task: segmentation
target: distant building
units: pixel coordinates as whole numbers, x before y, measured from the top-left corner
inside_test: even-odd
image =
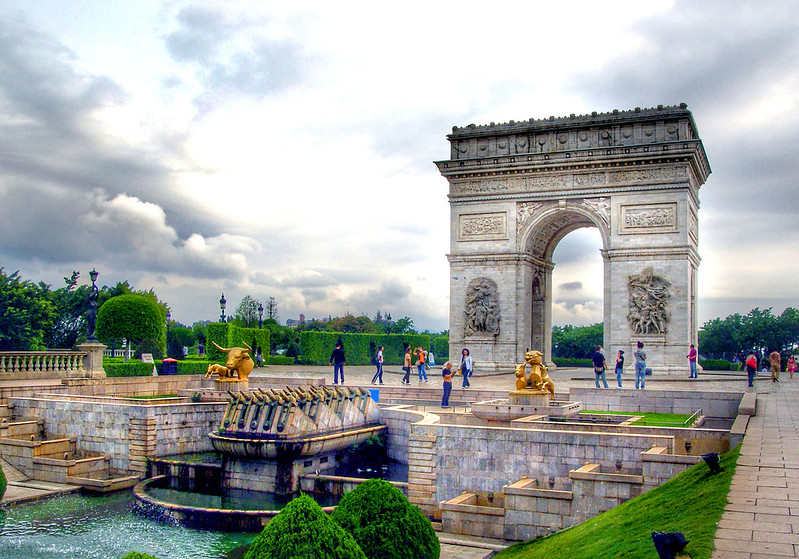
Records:
[[[299,320],[291,319],[287,319],[286,322],[286,326],[290,328],[295,328],[306,323],[306,319],[304,314],[300,314],[299,316]]]

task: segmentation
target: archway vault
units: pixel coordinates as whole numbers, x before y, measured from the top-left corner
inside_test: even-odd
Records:
[[[453,128],[450,159],[436,163],[448,182],[452,224],[450,263],[450,348],[470,347],[481,369],[512,371],[527,347],[540,347],[548,359],[551,354],[552,255],[558,243],[571,232],[584,227],[597,227],[603,243],[605,349],[630,349],[638,339],[645,338],[652,368],[661,371],[679,370],[684,364],[685,347],[696,340],[696,296],[699,189],[711,172],[693,118],[684,105],[564,118]],[[476,280],[492,287],[492,317],[500,327],[476,329],[467,325],[466,293]],[[639,325],[657,309],[661,318],[642,329]],[[668,285],[668,296],[662,295],[661,285]]]

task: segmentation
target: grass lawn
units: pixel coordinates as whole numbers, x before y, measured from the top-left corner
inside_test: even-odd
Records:
[[[709,559],[713,548],[713,539],[727,500],[727,496],[740,449],[739,445],[721,457],[722,471],[715,475],[710,474],[709,468],[702,462],[679,474],[665,484],[581,524],[559,533],[512,546],[496,555],[497,559],[591,559],[632,558],[649,559],[658,557],[650,535],[653,531],[682,532],[689,542],[682,554],[695,559]]]
[[[640,412],[593,411],[588,411],[584,410],[580,413],[591,414],[619,415],[642,416],[642,418],[633,423],[633,425],[642,426],[679,427],[683,427],[685,422],[689,419],[690,414],[672,414],[662,413]]]

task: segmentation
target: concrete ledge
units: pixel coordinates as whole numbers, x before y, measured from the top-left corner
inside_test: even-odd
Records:
[[[741,416],[741,415],[754,416],[756,415],[757,401],[757,394],[754,392],[746,392],[741,399],[738,409],[738,415]]]

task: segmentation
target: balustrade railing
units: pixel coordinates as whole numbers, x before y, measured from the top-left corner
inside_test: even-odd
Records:
[[[58,350],[42,351],[0,352],[0,374],[7,373],[39,373],[43,376],[47,373],[51,373],[55,376],[63,376],[67,373],[76,373],[84,370],[84,357],[88,354],[84,351]]]

